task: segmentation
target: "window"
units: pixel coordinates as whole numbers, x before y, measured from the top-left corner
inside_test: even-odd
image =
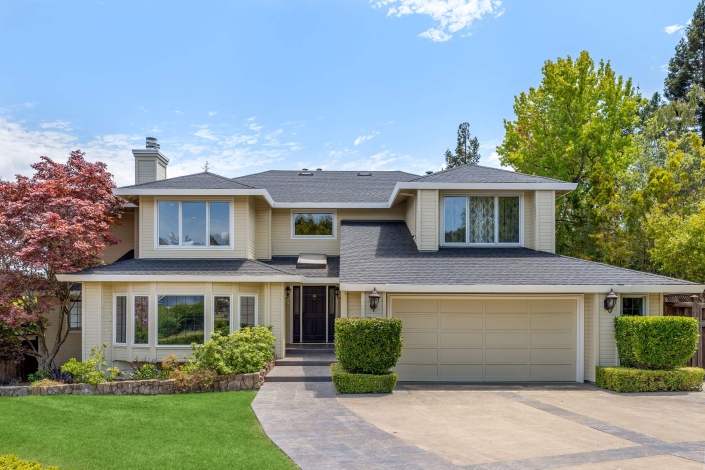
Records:
[[[293,213],[293,228],[292,233],[293,237],[335,238],[335,232],[334,213],[330,212],[314,213],[309,212],[307,213]]]
[[[621,314],[624,316],[644,316],[644,307],[645,301],[644,297],[622,297],[622,309]]]
[[[133,345],[149,345],[149,297],[144,295],[136,295],[134,298],[134,316]]]
[[[127,295],[116,295],[114,303],[114,323],[115,327],[114,336],[114,344],[127,344]]]
[[[257,299],[256,295],[247,295],[241,294],[239,297],[239,324],[240,328],[255,326],[257,325]]]
[[[82,300],[73,300],[70,302],[69,325],[69,330],[80,330],[82,326]]]
[[[158,201],[158,213],[157,246],[164,247],[200,248],[211,247],[230,247],[230,202],[220,202],[164,201]]]
[[[231,296],[214,296],[213,299],[214,324],[213,331],[218,332],[224,335],[229,335],[231,332]]]
[[[203,344],[204,340],[204,296],[168,296],[158,296],[157,321],[157,345],[189,345],[193,343]]]
[[[520,220],[520,196],[445,196],[443,203],[443,244],[512,245],[520,245],[520,234],[521,227]]]

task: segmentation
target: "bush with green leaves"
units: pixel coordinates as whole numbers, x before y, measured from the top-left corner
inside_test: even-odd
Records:
[[[696,319],[688,317],[667,316],[661,317],[622,316],[614,319],[616,341],[621,365],[625,367],[635,367],[654,370],[659,369],[667,370],[682,366],[697,350],[699,335],[699,326]]]
[[[672,391],[698,391],[702,389],[705,370],[701,368],[686,367],[667,370],[649,370],[625,367],[596,367],[596,383],[598,387],[624,393],[649,392]]]
[[[339,363],[335,363],[330,366],[332,380],[337,391],[341,393],[391,393],[395,386],[398,378],[397,374],[389,371],[381,374],[361,374],[351,373],[347,371]]]
[[[269,327],[256,326],[241,329],[229,335],[213,332],[211,339],[202,344],[193,343],[192,347],[194,351],[193,360],[199,367],[209,369],[220,375],[227,375],[259,372],[275,354],[274,345],[275,338]]]
[[[342,367],[350,373],[369,374],[384,374],[396,365],[402,351],[402,320],[395,318],[338,318],[335,322],[335,340],[336,356]]]
[[[100,383],[113,381],[122,374],[117,367],[113,367],[103,370],[107,365],[105,358],[104,349],[108,346],[107,342],[102,344],[94,346],[91,350],[89,357],[86,361],[80,362],[72,358],[65,364],[61,368],[62,372],[71,374],[75,383],[86,383],[92,385],[96,385]]]
[[[58,470],[58,467],[54,466],[43,466],[39,463],[35,461],[21,460],[16,454],[7,454],[5,455],[0,455],[0,470]]]
[[[54,374],[52,370],[48,368],[41,368],[35,372],[28,375],[28,381],[33,384],[40,382],[46,379],[55,379]]]

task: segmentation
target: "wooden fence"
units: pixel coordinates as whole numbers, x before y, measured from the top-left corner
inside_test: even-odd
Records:
[[[703,310],[705,306],[697,294],[693,295],[682,294],[678,295],[670,295],[664,297],[664,316],[683,316],[696,318],[700,326],[700,333],[698,349],[691,359],[685,365],[695,367],[705,367],[705,349],[703,346],[703,337],[705,333],[705,322],[703,316]]]

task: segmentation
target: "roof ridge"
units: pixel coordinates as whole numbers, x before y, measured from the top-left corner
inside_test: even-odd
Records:
[[[135,184],[121,187],[116,189],[132,188],[141,186],[149,184],[159,183],[165,181],[170,181],[182,179],[206,174],[212,176],[225,180],[232,183],[234,181],[230,178],[214,173],[203,171],[205,172],[200,172],[177,176],[160,180],[151,181],[138,184]],[[241,185],[246,186],[252,189],[258,189],[260,188],[255,188],[246,184],[235,181],[236,183]]]
[[[241,182],[235,181],[234,180],[234,178],[230,178],[220,175],[216,173],[212,173],[204,170],[203,174],[206,174],[218,177],[218,178],[226,180],[229,182],[236,182],[237,183],[252,189],[259,189]],[[191,176],[201,174],[203,173],[194,173],[193,175],[189,175]]]
[[[440,170],[440,171],[425,175],[419,177],[410,181],[411,182],[422,180],[442,173],[452,172],[452,171],[465,168],[471,165],[475,167],[484,169],[489,170],[515,174],[536,178],[540,178],[557,182],[565,183],[565,181],[547,177],[509,170],[501,168],[489,167],[489,166],[467,163],[448,169]]]

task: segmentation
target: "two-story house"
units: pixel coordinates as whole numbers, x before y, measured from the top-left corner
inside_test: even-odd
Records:
[[[705,287],[676,279],[555,255],[555,201],[576,188],[575,184],[471,164],[423,176],[397,171],[268,171],[231,179],[207,172],[167,179],[168,159],[152,141],[150,148],[135,150],[135,185],[115,189],[115,193],[131,202],[130,215],[117,230],[124,242],[110,250],[120,261],[81,272],[62,275],[60,279],[83,284],[81,348],[84,359],[93,345],[108,342],[107,360],[124,368],[133,358],[161,359],[170,354],[189,355],[191,342],[203,342],[214,331],[230,332],[244,325],[272,325],[278,357],[283,357],[288,343],[333,342],[335,318],[385,316],[403,319],[403,353],[396,370],[402,380],[437,381],[595,381],[595,366],[617,364],[612,318],[621,314],[662,315],[663,294],[701,291]],[[605,311],[603,299],[612,291],[620,297],[613,311]]]

